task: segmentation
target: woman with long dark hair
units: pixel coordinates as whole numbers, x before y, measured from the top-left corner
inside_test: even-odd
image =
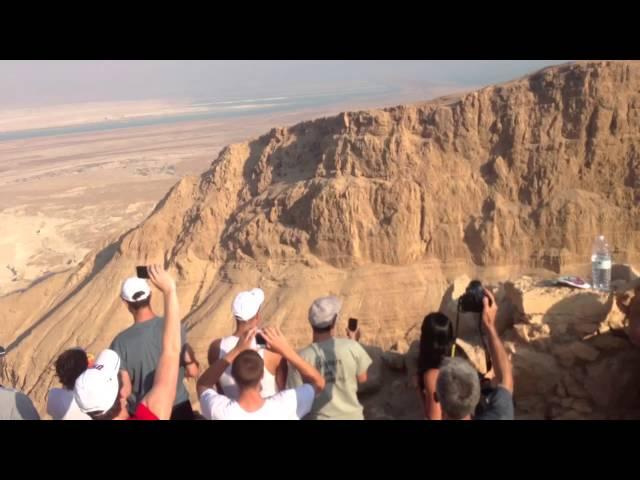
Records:
[[[58,357],[55,363],[55,370],[63,388],[52,388],[49,392],[47,398],[47,413],[55,420],[90,420],[91,418],[80,410],[74,399],[74,387],[77,379],[89,366],[89,356],[82,348],[74,348],[65,351]]]
[[[440,365],[444,357],[451,355],[455,341],[452,323],[447,316],[439,312],[435,312],[427,315],[422,322],[417,374],[420,391],[424,406],[425,417],[430,420],[440,420],[442,416],[440,405],[434,398],[434,393],[436,389],[436,382]]]

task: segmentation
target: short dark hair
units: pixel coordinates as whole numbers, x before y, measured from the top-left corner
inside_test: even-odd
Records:
[[[254,387],[258,385],[263,377],[264,369],[264,362],[260,355],[255,350],[245,350],[238,355],[232,364],[231,375],[240,388]]]
[[[87,415],[91,417],[93,421],[94,420],[112,420],[120,414],[121,408],[120,395],[118,394],[111,408],[105,412],[101,413],[97,412],[87,412]]]
[[[328,326],[324,327],[317,327],[312,325],[312,330],[316,333],[324,333],[328,332],[334,327],[337,320],[338,315],[336,314],[333,319],[332,321]]]
[[[63,352],[57,359],[55,363],[55,369],[58,377],[65,389],[70,390],[74,389],[76,379],[88,368],[88,358],[86,352],[80,349],[71,349]]]
[[[147,307],[150,305],[151,296],[151,292],[148,297],[142,300],[137,301],[135,302],[131,302],[127,301],[127,303],[132,310],[136,311],[142,308]]]

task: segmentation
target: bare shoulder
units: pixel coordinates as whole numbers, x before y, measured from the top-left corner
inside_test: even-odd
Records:
[[[427,370],[423,375],[424,384],[426,389],[432,392],[436,390],[436,383],[439,371],[439,369],[433,368]]]
[[[264,357],[265,365],[270,372],[274,373],[282,360],[282,356],[279,354],[265,349]]]

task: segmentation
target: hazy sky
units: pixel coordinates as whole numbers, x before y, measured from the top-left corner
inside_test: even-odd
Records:
[[[94,101],[161,99],[219,99],[250,98],[257,96],[305,94],[327,90],[390,87],[403,89],[434,85],[468,86],[472,87],[510,80],[549,65],[566,61],[440,61],[311,61],[305,60],[289,61],[91,61],[0,61],[0,108]]]

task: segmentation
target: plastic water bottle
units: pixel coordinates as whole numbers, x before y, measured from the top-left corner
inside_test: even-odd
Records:
[[[612,262],[609,246],[602,234],[595,239],[593,246],[591,259],[592,263],[592,285],[594,289],[608,291],[610,287]]]

